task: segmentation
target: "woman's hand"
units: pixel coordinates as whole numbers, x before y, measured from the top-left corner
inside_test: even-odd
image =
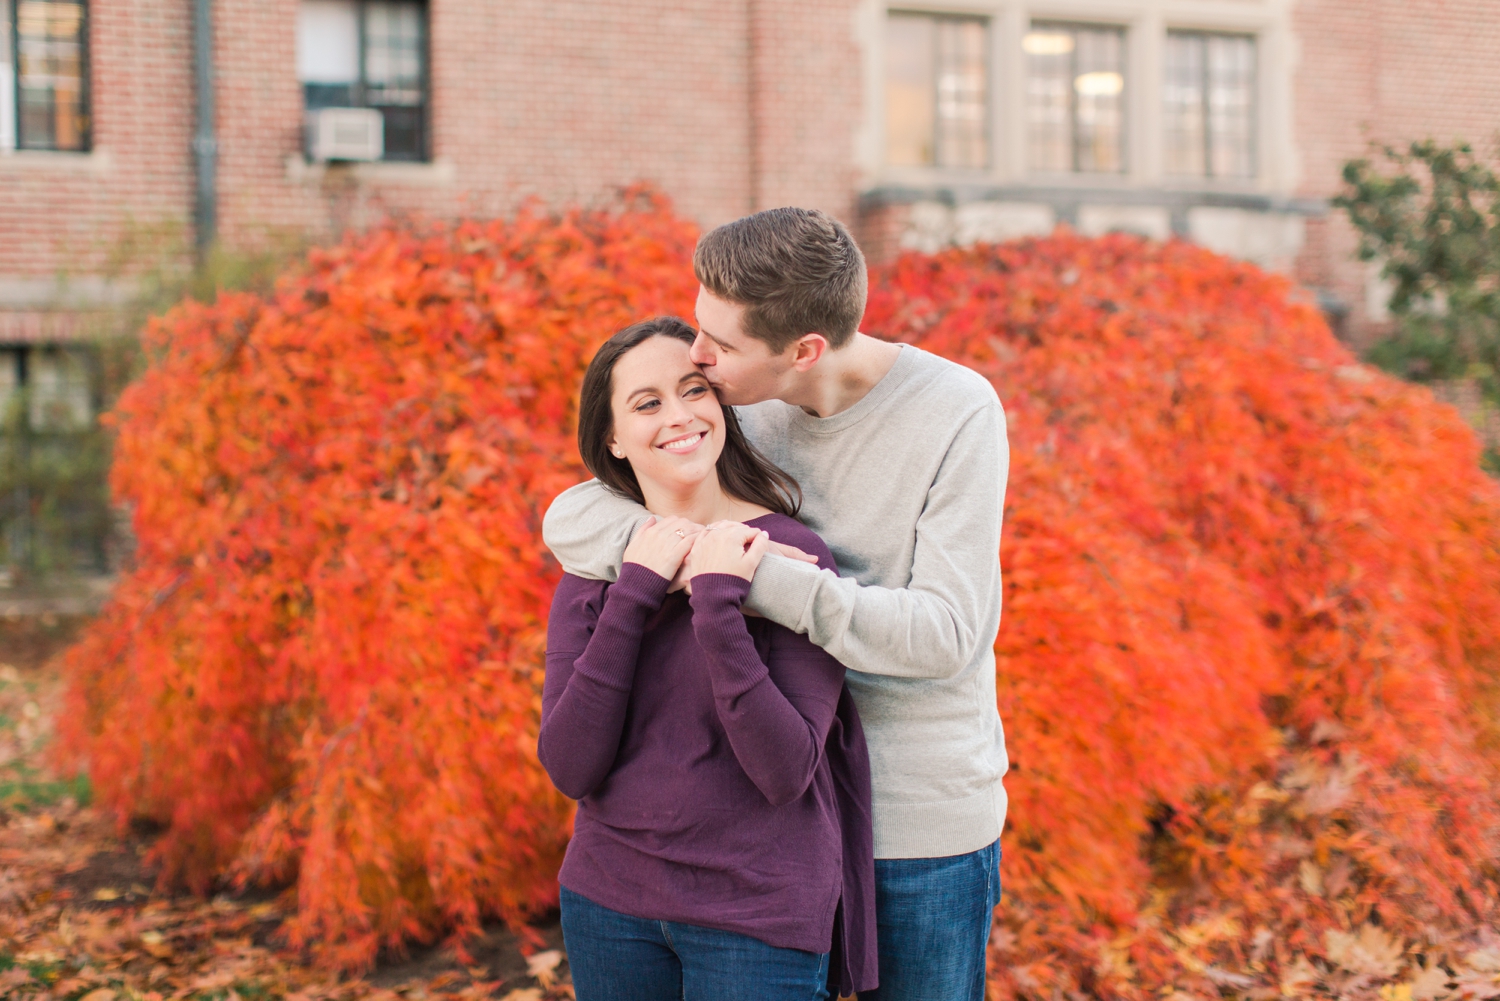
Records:
[[[686,570],[691,577],[711,573],[731,574],[751,581],[770,543],[767,532],[735,522],[716,522],[703,531],[694,544]]]
[[[693,548],[695,540],[704,532],[704,527],[681,517],[659,519],[654,516],[646,521],[636,533],[624,552],[623,562],[639,564],[669,581],[676,576],[686,556]]]

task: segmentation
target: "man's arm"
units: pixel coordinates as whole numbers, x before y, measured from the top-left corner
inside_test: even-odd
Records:
[[[859,585],[855,580],[769,554],[760,563],[747,604],[776,623],[801,633],[853,670],[868,674],[941,680],[955,675],[971,662],[980,644],[995,640],[988,630],[1000,592],[999,542],[1009,458],[1004,412],[997,401],[974,414],[954,438],[932,484],[916,526],[915,552],[910,580],[904,589]],[[905,531],[907,527],[893,524],[892,531]]]
[[[635,532],[650,515],[644,507],[615,493],[592,478],[566,490],[555,498],[543,518],[543,540],[565,571],[579,577],[613,582],[618,578],[625,549]]]

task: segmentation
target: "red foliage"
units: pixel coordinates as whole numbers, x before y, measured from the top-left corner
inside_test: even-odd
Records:
[[[1055,987],[1124,995],[1173,985],[1198,995],[1250,984],[1213,977],[1216,969],[1285,969],[1297,954],[1325,952],[1323,932],[1376,921],[1395,937],[1447,948],[1496,915],[1496,672],[1500,641],[1500,489],[1479,470],[1477,441],[1455,412],[1418,389],[1356,364],[1310,304],[1297,303],[1285,281],[1184,244],[1154,245],[1123,236],[1094,241],[1065,236],[900,260],[878,277],[865,326],[967,363],[992,378],[1008,409],[1013,460],[1004,536],[1005,616],[997,646],[1001,709],[1014,759],[1005,858],[1009,930],[996,957],[1008,991],[1049,996]]]
[[[903,259],[877,272],[866,328],[966,362],[993,379],[1010,414],[1013,463],[1005,532],[1006,610],[998,646],[1001,699],[1013,759],[1004,920],[994,959],[1005,992],[1050,998],[1058,987],[1118,996],[1277,982],[1298,956],[1325,954],[1324,931],[1378,921],[1394,936],[1442,944],[1495,917],[1497,848],[1495,688],[1500,616],[1500,490],[1479,471],[1474,436],[1429,394],[1360,367],[1281,280],[1186,245],[1059,237]],[[600,339],[643,314],[691,311],[691,226],[639,199],[621,208],[409,234],[384,230],[317,256],[266,302],[240,295],[177,310],[150,331],[157,362],[120,403],[116,491],[135,506],[139,562],[70,662],[69,746],[86,758],[101,798],[120,815],[161,820],[165,877],[204,888],[220,873],[296,882],[299,910],[291,936],[337,966],[367,963],[378,945],[547,907],[570,820],[534,759],[543,618],[556,571],[539,543],[539,510],[580,473],[571,439],[572,402],[584,362]]]

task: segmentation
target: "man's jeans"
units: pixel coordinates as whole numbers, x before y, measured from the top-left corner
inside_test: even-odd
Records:
[[[985,990],[985,960],[993,913],[1001,894],[999,871],[1000,847],[999,842],[965,855],[924,859],[876,859],[875,874],[879,943],[879,989],[859,993],[860,1001],[983,1001]]]
[[[577,1001],[820,1001],[827,998],[828,955],[774,947],[742,934],[675,922],[641,919],[606,908],[564,887],[561,891],[561,922]]]

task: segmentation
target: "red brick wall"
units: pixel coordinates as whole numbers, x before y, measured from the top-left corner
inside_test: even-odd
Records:
[[[853,224],[856,171],[854,129],[862,116],[861,55],[854,41],[854,0],[837,0],[809,3],[804,0],[749,0],[753,49],[755,163],[757,179],[753,196],[756,209],[792,204],[823,209]]]
[[[295,70],[297,0],[216,0],[216,47],[220,236],[231,245],[256,244],[268,229],[294,229],[325,238],[392,213],[438,216],[503,213],[531,195],[556,203],[596,200],[616,185],[653,181],[703,225],[715,225],[759,207],[790,203],[820,206],[848,217],[853,197],[853,129],[859,113],[859,62],[852,36],[852,0],[681,0],[510,0],[504,3],[431,0],[432,166],[318,169],[287,166],[301,151],[302,101]],[[19,154],[0,158],[0,277],[50,277],[61,267],[92,271],[128,216],[142,222],[192,217],[192,91],[191,0],[92,0],[95,156]]]
[[[1293,11],[1294,29],[1300,43],[1294,102],[1296,140],[1302,157],[1302,190],[1307,196],[1330,197],[1338,192],[1343,162],[1369,153],[1371,142],[1404,145],[1415,139],[1466,140],[1488,153],[1495,153],[1493,142],[1500,125],[1500,20],[1493,0],[1301,0]],[[1352,307],[1347,331],[1359,343],[1380,332],[1365,311],[1366,266],[1353,259],[1357,239],[1348,223],[1336,209],[1325,218],[1311,221],[1297,271],[1303,281],[1333,290]]]
[[[85,274],[96,271],[128,218],[142,224],[168,218],[182,222],[191,215],[192,185],[190,146],[192,130],[190,0],[97,0],[91,5],[93,106],[93,140],[97,151],[94,155],[20,153],[0,156],[0,278],[47,279],[61,272]]]

